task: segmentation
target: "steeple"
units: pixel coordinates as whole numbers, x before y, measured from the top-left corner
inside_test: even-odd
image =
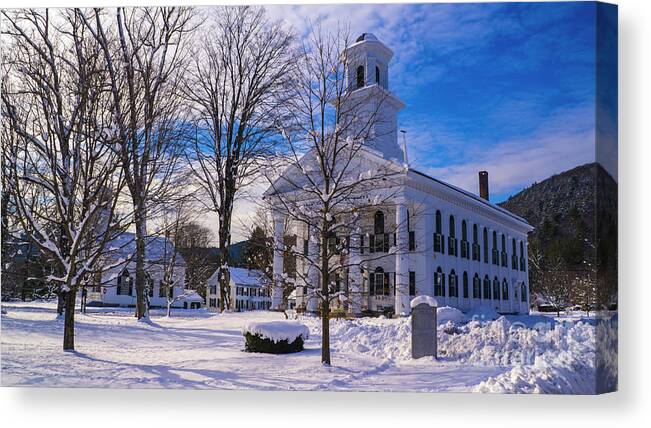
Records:
[[[398,143],[397,114],[406,105],[389,91],[389,63],[393,56],[393,52],[372,33],[364,33],[358,37],[354,43],[346,48],[343,53],[346,72],[346,82],[348,93],[345,101],[349,105],[342,105],[342,108],[348,108],[358,116],[361,110],[371,117],[372,128],[369,135],[364,140],[364,144],[380,153],[386,159],[394,159],[402,162],[404,158],[402,149]],[[361,124],[368,124],[369,120],[361,120]],[[362,130],[359,134],[365,134]]]

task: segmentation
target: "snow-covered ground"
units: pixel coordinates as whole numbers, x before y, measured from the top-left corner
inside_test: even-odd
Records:
[[[27,385],[61,387],[167,388],[197,388],[295,390],[418,391],[538,392],[547,393],[594,393],[595,327],[579,318],[566,322],[554,322],[553,318],[544,316],[501,318],[495,321],[476,321],[450,308],[439,308],[439,359],[425,358],[413,361],[410,357],[410,319],[331,320],[332,368],[320,365],[321,320],[310,317],[299,318],[311,330],[304,352],[286,355],[270,355],[243,352],[242,328],[249,323],[285,319],[280,313],[258,311],[243,313],[214,314],[200,310],[174,310],[171,318],[164,317],[163,311],[153,311],[150,323],[138,322],[127,309],[109,308],[89,308],[89,314],[76,316],[76,353],[66,353],[61,350],[63,321],[56,320],[54,303],[3,303],[8,314],[3,314],[1,327],[2,385]]]

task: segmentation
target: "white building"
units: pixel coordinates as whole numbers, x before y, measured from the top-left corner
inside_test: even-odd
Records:
[[[103,273],[94,286],[89,288],[87,299],[88,305],[109,306],[136,306],[135,275],[135,258],[132,257],[135,252],[135,237],[133,233],[123,233],[116,239],[110,242],[108,246],[113,250],[109,264],[125,260],[114,268]],[[145,266],[149,304],[154,308],[158,307],[163,308],[167,306],[167,302],[169,290],[164,283],[164,272],[170,265],[174,251],[174,243],[163,237],[151,237],[146,240],[146,259]],[[173,280],[174,285],[172,291],[174,297],[183,296],[173,303],[173,308],[201,308],[204,300],[196,293],[187,293],[184,287],[185,269],[185,262],[181,254],[177,253],[174,261]]]
[[[253,310],[266,310],[270,308],[271,304],[271,298],[270,285],[266,278],[260,271],[256,270],[232,267],[229,267],[230,279],[230,284],[228,291],[232,305],[232,310],[239,312]],[[220,302],[219,287],[218,270],[207,280],[207,297],[208,309],[213,310],[218,310]]]
[[[483,197],[468,192],[409,167],[397,135],[397,113],[405,106],[388,88],[389,63],[393,55],[392,51],[371,34],[364,33],[347,50],[356,63],[346,65],[349,87],[367,102],[377,104],[375,97],[383,97],[380,114],[382,128],[361,154],[360,171],[375,171],[380,164],[395,169],[398,177],[392,183],[391,199],[373,212],[367,212],[361,222],[362,234],[347,237],[360,243],[360,251],[349,256],[358,258],[361,269],[351,268],[340,280],[342,289],[349,293],[347,308],[353,315],[383,311],[406,315],[410,313],[410,299],[418,295],[435,296],[440,306],[449,305],[465,311],[483,306],[504,313],[529,313],[528,296],[527,236],[533,229],[525,220],[488,201],[488,177],[486,172],[479,173]],[[296,307],[311,311],[317,311],[317,299],[310,294],[300,274],[297,280]],[[313,251],[307,228],[292,224],[298,246],[309,254]],[[275,227],[275,248],[282,248],[284,217],[280,208],[274,215]],[[282,252],[276,251],[274,255],[274,276],[280,282],[283,277]],[[281,286],[273,286],[273,307],[281,306]],[[286,192],[275,186],[264,195],[273,201],[274,195]],[[302,158],[307,164],[311,159],[309,152]],[[405,251],[390,251],[391,247],[405,248]],[[302,189],[288,189],[287,192],[300,192]],[[371,202],[373,193],[364,196]],[[308,269],[299,264],[296,269]],[[290,177],[286,182],[297,182]]]

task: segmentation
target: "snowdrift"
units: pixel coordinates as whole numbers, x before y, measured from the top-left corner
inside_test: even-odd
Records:
[[[503,316],[494,321],[483,321],[473,320],[461,325],[468,317],[456,308],[439,308],[438,345],[439,363],[511,367],[510,371],[481,383],[474,388],[479,392],[595,394],[595,326],[582,322],[559,324],[548,318],[547,328],[541,328],[539,320],[536,328],[528,327],[520,318],[513,322]],[[411,334],[410,318],[394,319],[365,318],[350,321],[331,320],[331,346],[335,351],[360,353],[384,360],[391,360],[398,364],[411,360],[410,338]],[[320,331],[319,323],[309,319],[313,331]]]

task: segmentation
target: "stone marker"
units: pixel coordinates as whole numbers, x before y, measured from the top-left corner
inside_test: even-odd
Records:
[[[412,314],[411,319],[412,335],[411,340],[412,354],[412,358],[416,359],[426,356],[432,356],[437,357],[437,312],[436,301],[430,297],[430,299],[423,301],[423,299],[416,301],[416,297],[412,302]]]

